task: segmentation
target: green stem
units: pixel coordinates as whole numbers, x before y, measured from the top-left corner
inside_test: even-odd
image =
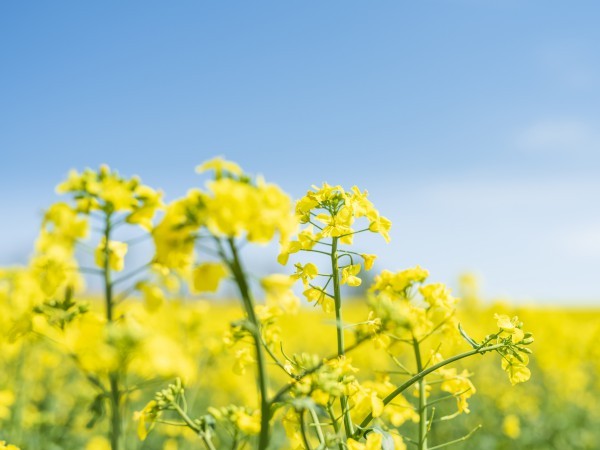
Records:
[[[336,436],[340,435],[340,430],[338,422],[335,416],[335,415],[332,404],[328,403],[327,407],[326,408],[328,414],[332,422],[332,425]],[[338,444],[339,450],[344,450],[345,448],[345,443],[341,442]]]
[[[187,426],[195,432],[202,438],[203,442],[209,450],[216,450],[216,449],[210,438],[188,415],[175,401],[170,403],[180,416]]]
[[[334,297],[336,320],[337,341],[338,353],[338,357],[345,357],[344,330],[342,316],[342,310],[339,275],[338,256],[338,237],[332,237],[331,259],[334,290]],[[348,405],[348,397],[345,395],[341,395],[340,400],[344,420],[344,424],[346,435],[349,437],[354,434],[354,429]]]
[[[121,395],[119,387],[119,376],[118,371],[111,371],[109,374],[109,383],[110,387],[109,398],[111,407],[110,428],[110,442],[112,450],[119,450],[122,426],[121,411]],[[110,258],[110,254],[109,247],[112,228],[111,219],[112,213],[106,213],[105,218],[104,238],[105,238],[103,273],[107,321],[109,325],[114,321],[113,283],[111,279]]]
[[[320,444],[324,449],[325,443],[325,439],[321,426],[318,416],[314,409],[310,408],[309,411],[313,423],[315,427],[315,430]]]
[[[308,450],[312,450],[309,440],[307,431],[306,426],[304,415],[305,410],[302,410],[298,412],[298,419],[300,423],[300,425],[301,433],[305,449]]]
[[[423,376],[419,382],[419,427],[418,450],[427,450],[427,408],[426,387],[425,376]],[[419,373],[423,371],[419,342],[413,335],[413,347],[416,359],[417,371]]]
[[[246,276],[242,268],[241,263],[234,240],[231,237],[228,241],[232,257],[232,261],[227,261],[235,280],[241,295],[247,316],[253,327],[252,333],[256,354],[258,370],[258,378],[260,394],[261,426],[261,430],[259,436],[258,450],[265,450],[268,448],[270,439],[270,403],[268,399],[268,381],[265,358],[262,343],[260,327],[260,323],[255,313],[254,304],[246,278]]]
[[[437,370],[447,365],[457,361],[477,354],[481,354],[508,346],[506,344],[498,344],[486,347],[481,347],[456,355],[430,367],[413,376],[408,380],[383,399],[384,406],[393,401],[395,398],[415,383],[420,381],[424,377]],[[360,424],[359,431],[366,429],[373,420],[373,416],[370,412]],[[356,437],[360,437],[358,434]]]

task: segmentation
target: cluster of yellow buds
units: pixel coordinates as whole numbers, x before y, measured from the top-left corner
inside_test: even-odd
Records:
[[[458,299],[452,296],[450,291],[445,285],[438,283],[424,284],[429,276],[428,271],[418,266],[397,272],[385,270],[376,276],[370,291],[373,294],[369,301],[371,308],[368,324],[377,324],[377,326],[359,329],[362,333],[369,332],[381,347],[390,341],[386,336],[392,335],[400,338],[421,340],[435,332],[458,336],[457,323],[455,315]]]
[[[77,212],[88,214],[93,211],[102,211],[106,213],[114,213],[121,212],[126,213],[126,222],[133,224],[137,224],[149,231],[152,229],[152,219],[156,211],[162,207],[162,193],[142,184],[139,178],[135,177],[129,178],[122,178],[117,171],[112,171],[107,165],[102,165],[98,171],[87,169],[80,173],[74,170],[69,173],[68,179],[57,187],[57,193],[72,193],[75,199]]]
[[[497,323],[500,330],[494,337],[485,337],[492,342],[508,344],[498,351],[502,356],[502,368],[507,374],[512,385],[529,380],[531,373],[528,367],[529,359],[528,355],[531,354],[531,350],[525,346],[532,344],[534,340],[532,333],[523,331],[523,324],[516,315],[511,319],[508,315],[496,315]]]
[[[257,435],[260,431],[260,411],[245,407],[233,405],[228,405],[230,406],[219,408],[209,407],[208,410],[209,414],[218,422],[225,422],[246,435]]]
[[[201,233],[203,229],[208,230],[208,236],[231,239],[244,237],[250,242],[267,243],[277,235],[283,240],[288,240],[289,236],[295,232],[296,222],[293,215],[291,199],[276,185],[267,183],[261,178],[253,179],[234,163],[217,158],[198,166],[197,172],[213,172],[213,179],[207,183],[206,190],[193,189],[183,198],[176,200],[167,207],[166,214],[153,232],[156,249],[155,262],[169,269],[174,269],[184,273],[191,269],[195,258],[195,247],[197,240],[202,238]],[[207,278],[206,273],[198,274],[197,279],[213,280],[212,284],[195,286],[197,291],[214,290],[216,282],[224,276],[222,268],[212,266],[201,269],[209,273]]]

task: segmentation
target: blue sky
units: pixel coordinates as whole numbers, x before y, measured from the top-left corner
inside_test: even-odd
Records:
[[[2,2],[0,15],[0,264],[27,261],[42,209],[55,199],[53,188],[69,170],[105,163],[163,189],[171,200],[199,182],[193,166],[217,154],[237,161],[249,171],[262,173],[297,198],[312,184],[325,181],[368,189],[376,205],[394,221],[392,245],[369,240],[362,244],[382,256],[380,267],[401,268],[418,263],[430,269],[434,278],[451,284],[466,269],[481,275],[486,295],[540,301],[597,304],[600,299],[600,124],[600,7],[597,2],[519,1],[332,1],[317,1],[40,2]]]

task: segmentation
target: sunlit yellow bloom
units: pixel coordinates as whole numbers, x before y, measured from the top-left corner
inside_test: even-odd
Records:
[[[310,280],[314,279],[318,274],[318,269],[316,265],[312,263],[308,263],[304,265],[297,263],[295,265],[296,273],[291,275],[291,278],[296,280],[301,278],[303,283],[306,287]]]
[[[124,267],[124,260],[127,253],[128,247],[127,243],[112,240],[107,243],[105,237],[102,237],[95,251],[95,261],[97,266],[104,269],[106,261],[106,256],[108,253],[108,266],[111,270],[118,271],[122,271]]]
[[[392,224],[390,220],[385,217],[381,216],[378,214],[373,214],[369,216],[370,222],[369,229],[370,231],[379,233],[385,240],[386,242],[390,243],[390,237],[389,233]]]
[[[502,359],[502,369],[506,371],[509,377],[511,384],[514,385],[529,380],[531,373],[529,369],[526,366],[528,362],[528,356],[522,353],[520,356],[522,360],[521,362],[516,356],[512,355],[505,355]]]
[[[207,262],[198,265],[193,271],[192,276],[192,285],[195,292],[217,292],[221,280],[228,275],[228,270],[222,263],[214,262]]]
[[[287,275],[281,274],[272,274],[262,279],[261,284],[266,293],[266,301],[268,305],[276,305],[285,311],[291,313],[296,313],[298,310],[301,302],[291,289],[295,281],[294,279]]]
[[[234,414],[235,419],[235,423],[239,430],[246,434],[250,435],[254,435],[259,433],[261,428],[260,417],[260,411],[256,411],[251,415],[242,410],[241,410]]]
[[[224,172],[234,175],[239,176],[243,174],[243,172],[240,166],[233,162],[225,160],[221,157],[216,157],[197,166],[196,168],[196,172],[201,173],[208,171],[214,171],[217,178],[222,177]]]
[[[6,441],[0,441],[0,450],[20,450],[19,447],[16,446],[11,444],[7,444]]]
[[[153,312],[160,308],[164,302],[165,296],[163,290],[157,285],[146,282],[141,282],[136,285],[136,289],[137,289],[142,293],[145,307],[148,311]]]
[[[309,302],[315,302],[320,305],[325,313],[329,313],[333,312],[334,308],[334,303],[333,299],[329,296],[321,289],[311,287],[311,288],[305,290],[303,293]]]
[[[76,241],[87,237],[88,233],[88,221],[84,218],[79,217],[76,211],[67,204],[63,202],[59,202],[54,204],[45,212],[44,219],[42,226],[45,232],[52,236],[54,243],[63,245],[70,248],[73,246]],[[48,248],[41,247],[38,242],[38,251],[44,251]]]
[[[361,264],[353,264],[342,269],[342,273],[341,284],[346,284],[353,287],[361,286],[362,281],[359,277],[355,276],[361,271]]]
[[[362,259],[363,257],[364,262],[365,270],[369,270],[373,267],[375,260],[377,256],[373,254],[361,254]]]
[[[251,364],[255,363],[255,360],[251,353],[249,348],[245,347],[236,351],[235,356],[235,362],[233,368],[233,372],[238,375],[244,375],[246,372],[246,367]]]
[[[110,450],[111,448],[110,443],[107,438],[106,438],[102,436],[94,436],[94,437],[90,439],[86,445],[85,450]]]
[[[512,439],[517,439],[521,435],[520,422],[519,417],[513,414],[508,414],[504,419],[502,425],[502,429],[505,435]]]
[[[425,285],[420,287],[419,290],[425,301],[432,307],[438,307],[446,309],[450,309],[454,308],[457,302],[456,298],[452,297],[450,290],[443,284],[439,283]]]
[[[131,211],[137,204],[131,184],[115,176],[108,176],[100,180],[100,188],[97,196],[104,201],[113,211]]]
[[[135,195],[140,202],[140,204],[126,217],[126,221],[131,224],[138,224],[147,231],[151,231],[153,227],[153,223],[152,220],[157,210],[163,208],[162,197],[162,193],[144,185],[141,185],[136,188]]]
[[[382,434],[376,432],[372,432],[368,434],[368,435],[364,444],[354,440],[355,439],[348,439],[347,444],[349,450],[381,450],[382,446]]]
[[[378,395],[376,391],[370,388],[360,387],[351,398],[354,405],[353,412],[358,417],[363,417],[370,413],[371,413],[374,418],[380,417],[384,410],[384,405],[382,399],[378,397]]]
[[[394,273],[388,270],[383,270],[380,274],[375,276],[375,281],[371,288],[372,291],[386,291],[390,293],[395,293],[399,294],[404,292],[408,288],[414,284],[424,282],[429,275],[428,271],[416,265],[415,267]]]
[[[497,324],[501,331],[499,336],[505,338],[503,337],[511,336],[512,342],[517,343],[522,341],[524,337],[524,331],[520,327],[520,321],[516,316],[511,319],[508,315],[500,315],[496,314],[494,316],[497,320]]]
[[[321,232],[323,237],[339,237],[349,235],[353,232],[351,226],[354,220],[351,209],[343,206],[337,213],[336,215],[332,216],[326,213],[318,214],[315,219],[326,225]]]
[[[184,272],[189,269],[193,262],[194,254],[195,235],[200,227],[204,224],[206,219],[205,202],[205,194],[197,190],[190,190],[186,197],[176,200],[169,204],[162,220],[153,230],[153,235],[156,251],[154,261],[167,268]]]
[[[444,379],[441,385],[441,390],[450,393],[456,397],[458,410],[461,413],[470,413],[467,400],[476,393],[476,389],[469,379],[469,373],[465,370],[459,374],[455,368],[451,369],[444,369],[440,370],[440,375],[441,373]]]
[[[154,400],[152,400],[144,407],[142,411],[134,413],[134,420],[138,422],[137,431],[138,436],[141,441],[145,440],[148,434],[154,426],[156,421],[160,414],[157,409],[157,402]]]
[[[5,420],[9,418],[11,414],[11,407],[15,401],[15,394],[11,391],[6,389],[0,391],[0,420]]]

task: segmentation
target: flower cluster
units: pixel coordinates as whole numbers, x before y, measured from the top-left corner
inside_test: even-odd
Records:
[[[87,215],[94,211],[102,211],[106,213],[124,213],[126,221],[131,224],[137,224],[148,231],[152,229],[152,220],[156,211],[162,207],[162,193],[142,184],[138,177],[124,178],[117,172],[112,170],[104,164],[98,171],[87,169],[80,173],[74,170],[69,173],[68,179],[56,187],[59,194],[71,193],[76,201],[76,211]]]
[[[379,345],[384,347],[391,343],[391,339],[398,341],[415,339],[422,340],[436,333],[452,338],[457,336],[456,306],[458,299],[452,296],[450,290],[444,285],[440,283],[424,284],[429,276],[429,272],[417,265],[416,267],[396,272],[385,270],[376,276],[373,284],[370,289],[372,295],[370,301],[371,311],[368,323],[371,327],[363,327],[361,331],[370,333]]]
[[[245,237],[249,242],[267,243],[277,235],[284,241],[295,231],[296,224],[292,211],[291,199],[276,185],[267,183],[261,178],[254,180],[234,163],[217,158],[200,165],[196,170],[201,173],[211,171],[215,177],[207,183],[206,190],[194,189],[190,190],[186,197],[176,200],[167,207],[166,214],[153,232],[156,249],[155,262],[169,269],[174,269],[183,273],[189,272],[194,264],[196,243],[200,239],[222,238],[231,239]],[[207,266],[194,278],[212,280],[205,285],[196,282],[196,291],[214,291],[215,285],[224,274],[217,266]]]
[[[496,314],[497,324],[499,328],[499,332],[494,335],[487,336],[484,342],[492,342],[506,345],[498,351],[502,356],[502,368],[507,374],[512,385],[529,380],[531,373],[528,367],[530,350],[527,346],[534,342],[533,333],[523,332],[523,324],[516,315],[512,319],[506,315],[500,315]]]

